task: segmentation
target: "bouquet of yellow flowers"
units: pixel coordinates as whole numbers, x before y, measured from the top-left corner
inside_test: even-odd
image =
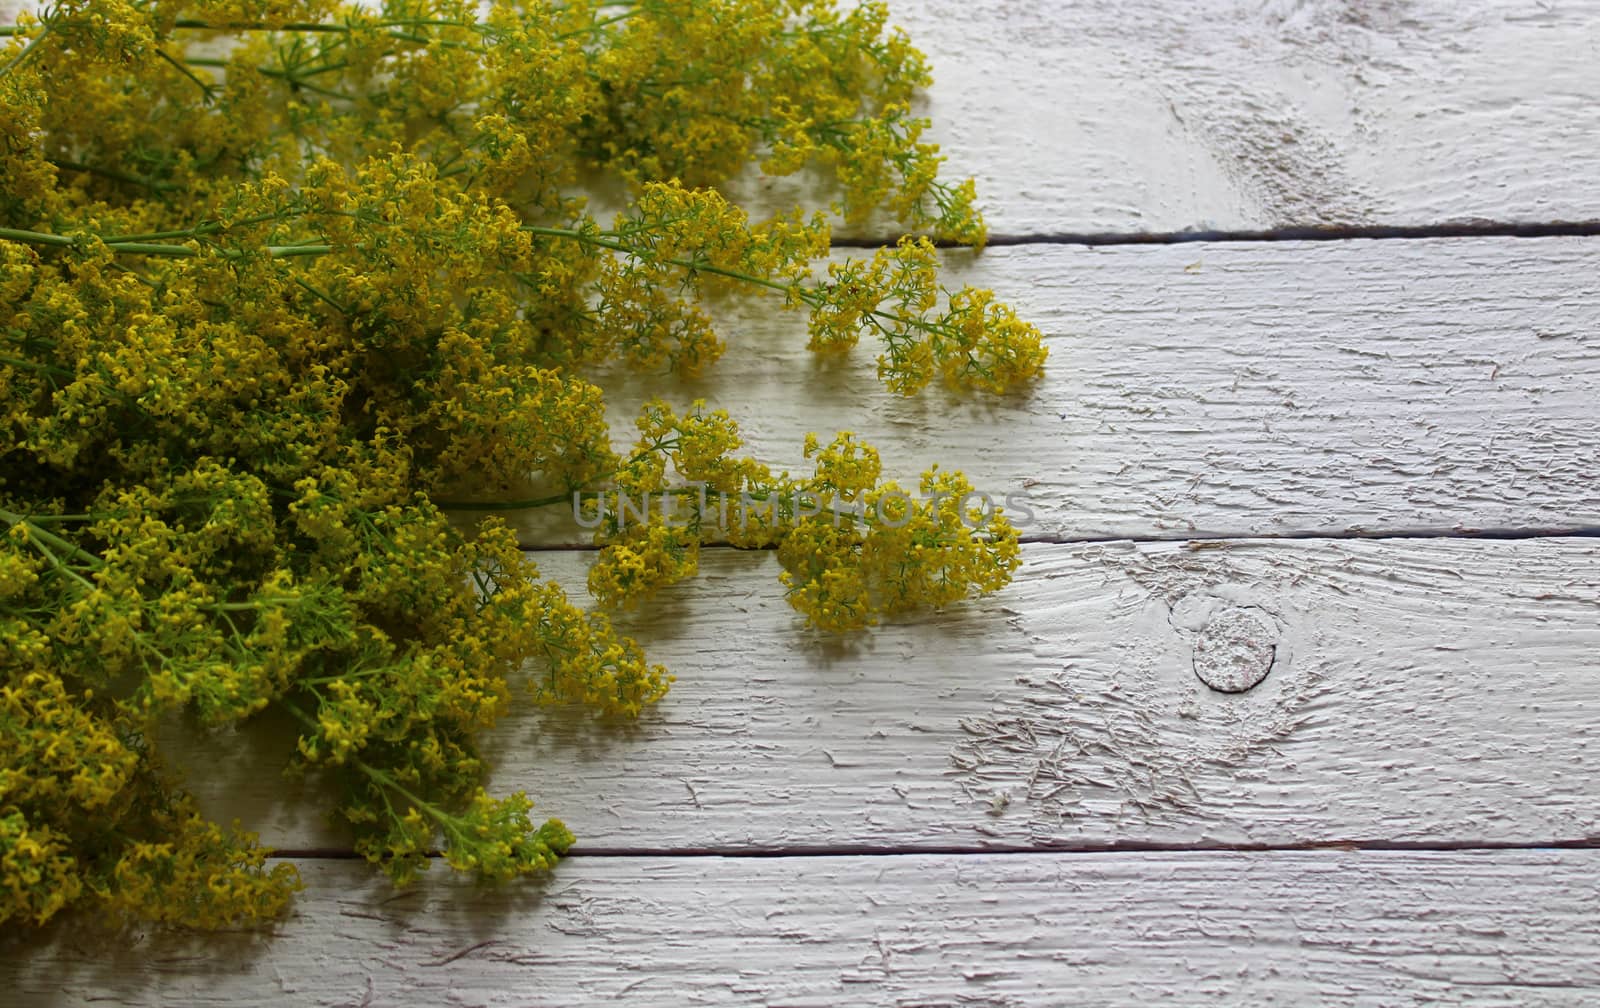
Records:
[[[0,31],[0,805],[0,922],[43,922],[72,904],[96,904],[113,914],[211,928],[278,914],[298,883],[248,833],[209,822],[159,757],[151,725],[176,711],[202,731],[277,711],[300,727],[289,760],[332,776],[358,851],[404,882],[438,849],[451,865],[499,880],[548,868],[574,841],[557,820],[534,825],[526,796],[489,797],[475,740],[523,685],[534,696],[630,717],[663,695],[670,678],[604,615],[694,573],[705,542],[776,547],[793,606],[817,627],[839,631],[1005,585],[1018,563],[1017,533],[1000,511],[966,507],[971,488],[958,473],[930,470],[916,500],[882,477],[878,453],[846,433],[805,442],[815,473],[793,478],[743,456],[736,421],[703,403],[646,405],[634,444],[614,445],[595,369],[616,364],[689,376],[712,366],[724,348],[704,299],[738,290],[806,314],[813,350],[841,355],[867,334],[888,390],[911,395],[933,381],[995,395],[1026,387],[1044,364],[1040,335],[985,291],[941,287],[934,241],[982,245],[972,183],[947,184],[909,102],[928,79],[924,60],[874,2],[843,10],[831,0],[395,1],[360,8],[322,0],[63,0]],[[586,608],[541,577],[506,525],[491,516],[466,529],[449,515],[571,503],[600,546]],[[723,194],[731,178],[811,172],[836,194],[829,207],[754,220]],[[866,257],[825,262],[834,222],[894,221],[909,236]],[[602,223],[585,197],[610,193],[621,209]],[[669,496],[676,509],[605,507]]]

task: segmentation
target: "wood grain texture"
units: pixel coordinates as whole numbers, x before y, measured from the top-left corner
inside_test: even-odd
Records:
[[[1600,219],[1600,150],[1590,140],[1600,130],[1599,1],[1529,4],[1495,0],[1142,0],[1114,4],[988,0],[890,0],[892,17],[930,57],[936,78],[925,107],[954,177],[976,176],[991,226],[997,233],[1132,232],[1340,225],[1421,225],[1470,221],[1571,221]]]
[[[852,430],[882,450],[887,473],[910,485],[932,463],[964,471],[984,493],[1025,495],[1034,514],[1026,533],[1039,538],[1167,537],[1600,526],[1600,485],[1592,464],[1600,429],[1600,316],[1600,238],[1499,238],[1096,248],[1035,247],[950,255],[947,283],[991,287],[1046,333],[1051,352],[1043,382],[1027,397],[958,399],[934,389],[910,400],[886,393],[872,372],[877,346],[862,345],[851,360],[827,365],[805,350],[804,319],[762,298],[718,315],[731,350],[706,378],[665,389],[660,375],[606,381],[615,438],[627,439],[641,401],[665,393],[680,407],[696,396],[729,408],[747,434],[749,454],[799,472],[802,432]],[[583,543],[588,537],[559,506],[544,514],[515,514],[527,543]]]
[[[309,893],[271,942],[238,934],[192,941],[153,935],[133,950],[111,951],[74,936],[0,963],[9,1004],[45,1008],[104,1001],[124,1005],[466,1006],[630,1005],[935,1006],[1279,1004],[1345,1006],[1463,1005],[1526,1008],[1590,1005],[1600,996],[1600,853],[1591,851],[924,856],[763,859],[579,859],[564,863],[547,883],[485,894],[443,879],[397,895],[352,863],[303,862]]]
[[[1250,542],[1027,547],[1020,580],[1000,595],[910,624],[883,627],[851,643],[808,635],[783,598],[772,553],[709,550],[699,579],[670,591],[625,627],[680,676],[671,694],[634,728],[608,731],[558,710],[508,719],[491,742],[497,790],[524,790],[578,832],[581,849],[638,853],[680,851],[1043,849],[1123,844],[1200,845],[1368,841],[1437,844],[1600,840],[1600,539],[1499,542],[1450,540]],[[210,813],[244,818],[279,847],[339,846],[301,806],[290,812],[281,783],[256,769],[284,757],[225,740],[186,757]],[[1210,691],[1195,675],[1196,651],[1216,662],[1270,654],[1270,672],[1258,687],[1236,696]],[[580,586],[583,557],[541,554],[546,575]]]
[[[69,928],[0,947],[0,1002],[22,1005],[256,1005],[862,1004],[1006,1006],[1069,1004],[1589,1005],[1600,1001],[1600,850],[1234,851],[1204,848],[1369,843],[1446,847],[1600,841],[1600,540],[1213,541],[1218,537],[1600,527],[1597,238],[1103,248],[1037,246],[952,256],[952,281],[992,286],[1050,334],[1048,379],[1029,400],[889,399],[871,381],[868,347],[839,369],[810,360],[798,320],[760,306],[721,314],[735,348],[717,373],[674,394],[708,396],[743,420],[753,454],[798,469],[800,431],[852,429],[880,446],[900,479],[938,460],[997,496],[1026,490],[1034,519],[1022,577],[1002,595],[845,643],[807,635],[783,600],[771,554],[708,550],[704,575],[623,624],[681,676],[668,700],[631,730],[594,726],[557,711],[509,719],[490,741],[498,791],[524,788],[581,834],[580,852],[546,882],[487,894],[444,875],[398,897],[366,865],[332,858],[299,860],[310,889],[276,935],[148,936],[124,947]],[[1014,234],[1600,220],[1599,0],[1215,0],[1102,5],[991,0],[890,0],[939,77],[925,104],[955,176],[976,175],[995,232]],[[347,842],[314,819],[319,792],[279,781],[285,726],[268,725],[176,751],[213,815],[242,818],[276,845],[338,849]],[[578,590],[588,556],[541,553],[546,572]],[[618,417],[661,386],[657,379],[612,379]],[[524,526],[529,543],[575,542],[558,514]],[[743,189],[760,208],[793,193],[771,182]],[[1259,686],[1230,696],[1200,683],[1246,683],[1265,671]],[[851,856],[713,857],[715,852]],[[1188,541],[1061,543],[1123,537]]]

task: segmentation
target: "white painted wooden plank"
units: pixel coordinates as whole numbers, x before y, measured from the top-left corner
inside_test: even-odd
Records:
[[[802,432],[853,430],[882,449],[887,473],[912,486],[928,464],[960,469],[994,498],[1025,492],[1035,514],[1027,534],[1042,537],[1144,537],[1600,526],[1600,485],[1593,462],[1600,426],[1600,238],[1505,238],[1100,248],[1036,247],[951,255],[949,282],[992,287],[1047,334],[1051,351],[1044,380],[1029,397],[959,400],[935,390],[909,400],[888,394],[874,378],[875,346],[836,366],[819,363],[805,348],[804,320],[762,299],[721,319],[731,350],[704,380],[678,385],[654,376],[607,382],[615,436],[628,437],[641,400],[661,393],[681,405],[697,395],[730,409],[748,435],[750,455],[799,472]],[[517,516],[527,542],[581,544],[588,536],[561,508]]]
[[[1335,225],[1422,225],[1469,221],[1571,221],[1600,219],[1600,150],[1591,140],[1600,130],[1600,2],[1593,0],[1532,4],[1493,0],[1419,0],[1378,4],[1327,0],[1137,0],[1112,4],[983,0],[889,0],[893,17],[930,56],[936,79],[925,109],[955,177],[975,176],[994,232],[1012,234],[1157,231]]]
[[[1586,851],[925,856],[761,859],[580,859],[563,864],[549,882],[489,893],[438,879],[398,896],[353,862],[301,862],[309,888],[295,913],[268,942],[246,934],[187,939],[155,934],[131,949],[112,949],[69,934],[29,955],[0,959],[0,976],[13,1004],[40,1008],[89,1002],[202,1008],[285,1003],[324,1006],[635,1004],[989,1006],[1174,1004],[1581,1006],[1600,1000],[1600,852]]]
[[[657,708],[629,731],[599,728],[560,710],[512,717],[493,738],[496,790],[523,790],[578,832],[581,850],[855,850],[1077,847],[1122,843],[1283,845],[1308,842],[1537,843],[1600,838],[1600,538],[1509,542],[1448,540],[1251,542],[1027,547],[1020,580],[1002,594],[911,625],[886,626],[850,643],[808,635],[783,599],[772,553],[711,550],[701,578],[670,591],[627,625],[680,679]],[[338,846],[307,811],[317,805],[282,806],[282,783],[261,769],[284,757],[227,740],[183,760],[208,772],[197,784],[212,814],[241,817],[282,848]],[[1262,684],[1239,696],[1215,693],[1198,682],[1194,663],[1250,654],[1274,663]],[[581,556],[541,554],[547,575],[581,585]]]

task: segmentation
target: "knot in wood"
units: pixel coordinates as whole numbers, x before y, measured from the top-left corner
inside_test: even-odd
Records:
[[[1193,647],[1193,663],[1196,674],[1211,689],[1225,693],[1242,693],[1259,684],[1270,672],[1276,659],[1278,627],[1275,621],[1259,610],[1251,607],[1226,606],[1212,615],[1198,635]]]

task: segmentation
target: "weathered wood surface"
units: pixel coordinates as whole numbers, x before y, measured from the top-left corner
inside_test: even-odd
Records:
[[[980,1006],[1149,1004],[1588,1006],[1600,997],[1600,851],[1390,852],[926,856],[752,859],[690,858],[574,859],[541,887],[483,895],[442,879],[397,896],[356,863],[302,862],[310,891],[275,937],[154,938],[131,949],[110,951],[77,936],[0,964],[9,1001],[47,1008],[97,1001],[133,1006],[490,1006],[565,1005]]]
[[[1207,539],[1600,527],[1596,237],[1101,248],[1038,245],[951,256],[953,281],[991,286],[1050,334],[1053,363],[1035,398],[994,404],[881,396],[861,348],[853,367],[830,370],[808,360],[797,320],[759,307],[729,314],[733,351],[715,374],[672,395],[708,395],[742,419],[754,455],[798,469],[800,432],[852,429],[879,445],[899,478],[939,460],[995,495],[1027,490],[1035,540],[1017,584],[997,597],[841,644],[806,635],[782,599],[771,554],[708,550],[704,574],[628,624],[681,679],[661,707],[628,732],[583,725],[554,712],[510,719],[494,737],[498,790],[524,788],[582,835],[581,852],[546,883],[486,893],[443,877],[398,898],[366,865],[322,856],[298,860],[310,888],[276,933],[106,944],[74,928],[0,950],[0,1002],[22,1004],[358,1005],[635,1003],[993,1005],[1192,1003],[1586,1005],[1600,1001],[1600,851],[1534,849],[1599,842],[1600,539]],[[1007,235],[1600,220],[1599,2],[1232,0],[1106,4],[890,0],[896,17],[931,56],[939,80],[925,105],[955,175],[977,175],[993,230]],[[183,751],[211,813],[240,816],[273,842],[307,851],[344,846],[277,777],[282,730]],[[588,554],[541,553],[546,572],[578,589]],[[1260,686],[1233,697],[1204,689],[1196,674],[1246,678],[1265,669]],[[557,516],[525,528],[531,543],[573,542]],[[1347,843],[1492,850],[1282,850]],[[650,390],[626,379],[614,384],[619,417]]]
[[[1506,0],[1135,0],[1113,4],[1006,0],[890,0],[893,17],[931,57],[936,79],[926,107],[955,176],[975,176],[996,233],[1131,232],[1342,225],[1423,225],[1468,221],[1575,221],[1600,219],[1600,100],[1600,1],[1529,3]]]
[[[696,395],[731,409],[757,458],[801,472],[802,432],[852,430],[882,450],[887,471],[910,485],[930,463],[963,470],[987,494],[1025,494],[1035,515],[1027,534],[1047,539],[1600,527],[1600,485],[1593,463],[1600,425],[1600,237],[1174,245],[1103,248],[1036,246],[952,254],[947,282],[989,286],[1047,334],[1052,355],[1041,385],[1027,398],[955,400],[936,389],[910,399],[888,395],[872,373],[877,348],[864,344],[841,366],[822,365],[805,348],[804,318],[763,299],[721,314],[730,352],[703,380],[663,389],[659,376],[608,383],[615,437],[626,440],[640,401],[664,393],[680,408]],[[528,543],[581,543],[588,538],[559,506],[542,515],[514,515]]]
[[[496,790],[523,790],[579,833],[580,849],[643,852],[1085,847],[1123,843],[1181,846],[1366,841],[1436,844],[1600,841],[1600,539],[1485,541],[1439,539],[1028,546],[1020,581],[1001,594],[913,624],[886,626],[855,642],[822,641],[805,632],[783,598],[772,553],[708,550],[701,579],[669,591],[628,627],[680,677],[671,694],[634,729],[602,730],[557,712],[508,719],[494,738]],[[304,808],[290,814],[277,777],[251,772],[278,757],[225,741],[185,760],[209,772],[198,784],[211,811],[259,824],[270,841],[290,849],[339,845]],[[1269,663],[1265,681],[1241,695],[1216,694],[1196,678],[1196,663]],[[578,588],[585,558],[557,552],[539,557],[547,575]]]

